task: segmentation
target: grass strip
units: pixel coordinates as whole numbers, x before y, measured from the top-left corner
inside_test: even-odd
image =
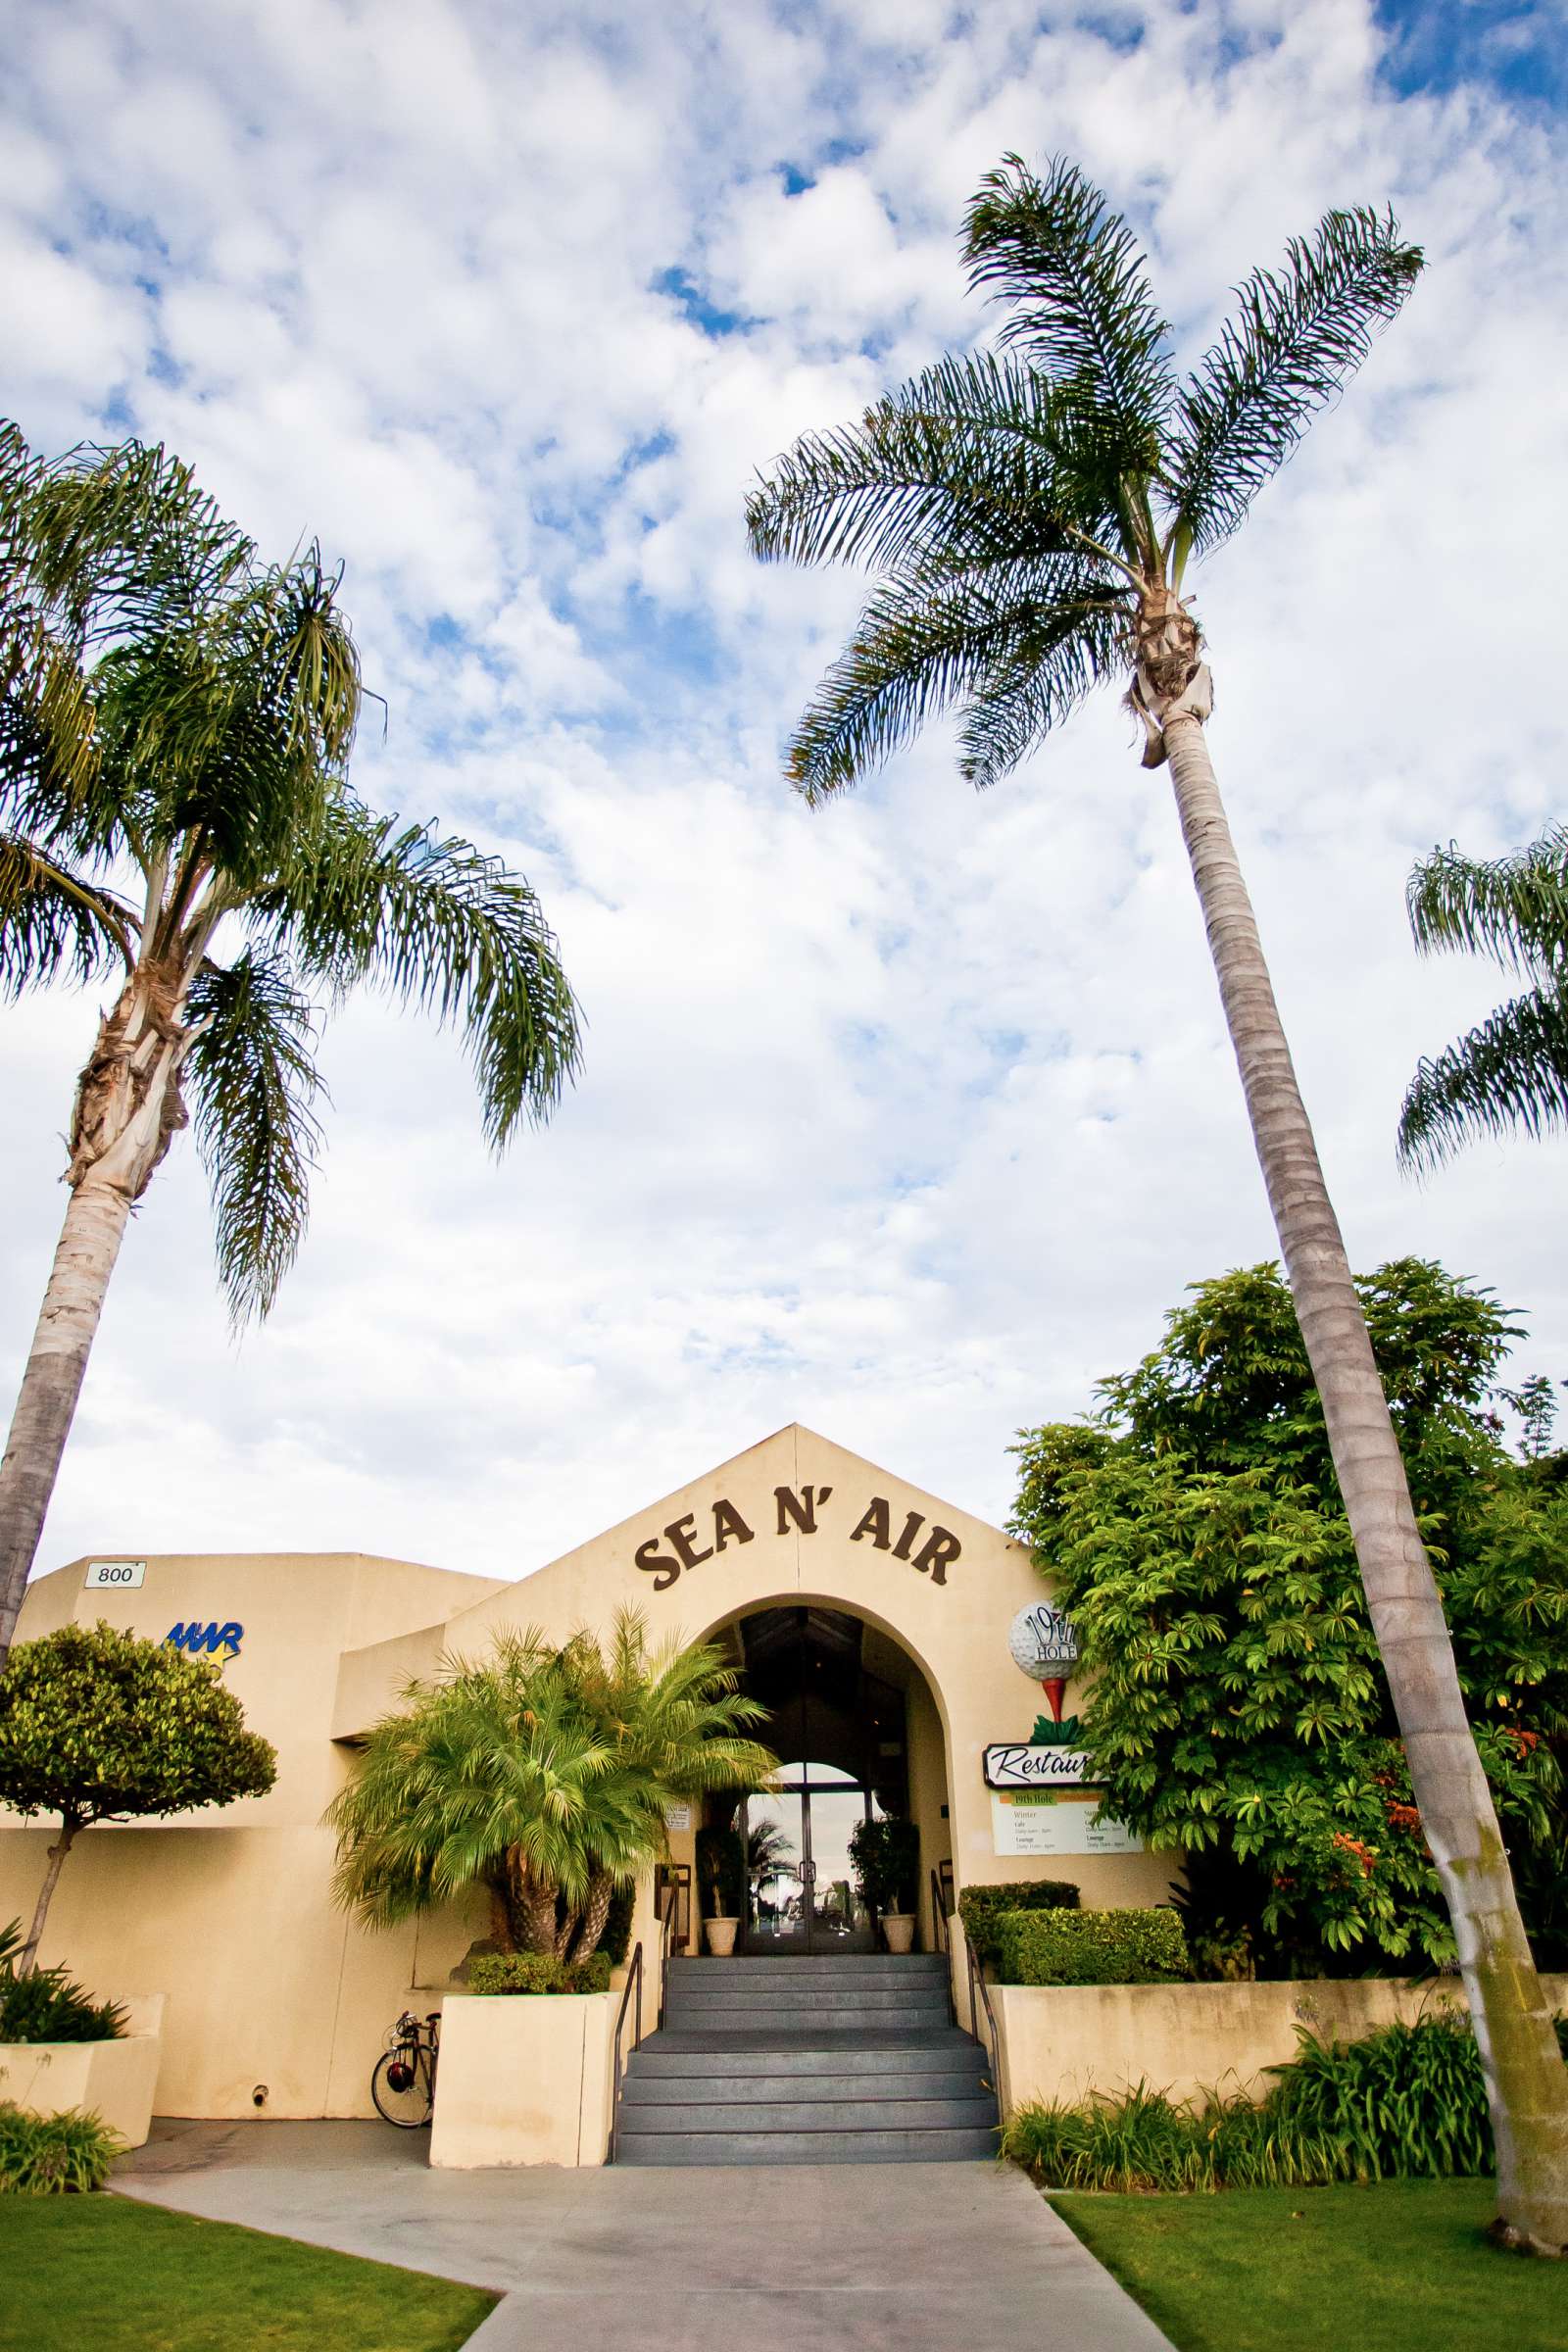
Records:
[[[0,2199],[0,2352],[457,2352],[499,2299],[486,2290],[109,2195]]]
[[[1482,2234],[1494,2209],[1495,2184],[1488,2178],[1179,2195],[1116,2195],[1054,2191],[1050,2201],[1071,2229],[1129,2291],[1181,2352],[1430,2352],[1452,2345],[1470,2352],[1563,2352],[1568,2343],[1568,2264],[1530,2260],[1495,2249]]]

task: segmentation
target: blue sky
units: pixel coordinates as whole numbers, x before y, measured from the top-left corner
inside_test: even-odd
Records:
[[[48,1563],[93,1548],[363,1547],[516,1574],[796,1416],[981,1513],[1006,1511],[1014,1427],[1087,1407],[1095,1380],[1148,1349],[1185,1284],[1273,1250],[1171,808],[1107,694],[1004,788],[978,801],[958,784],[941,728],[837,809],[808,812],[779,778],[780,743],[857,611],[860,582],[754,565],[740,524],[746,482],[782,448],[987,327],[955,264],[963,203],[1005,150],[1077,155],[1135,220],[1186,352],[1200,350],[1234,283],[1335,203],[1394,201],[1433,267],[1396,331],[1197,589],[1220,694],[1212,737],[1326,1159],[1357,1264],[1414,1249],[1491,1284],[1534,1322],[1522,1367],[1568,1374],[1559,1146],[1487,1150],[1421,1190],[1394,1170],[1393,1119],[1413,1062],[1495,1000],[1490,973],[1415,963],[1400,906],[1410,860],[1438,839],[1496,851],[1559,812],[1564,734],[1547,598],[1566,327],[1561,17],[1489,5],[1374,10],[1369,0],[1234,0],[1080,10],[1029,0],[602,5],[592,16],[521,0],[81,1],[24,10],[9,61],[0,246],[16,318],[7,403],[40,448],[129,429],[170,441],[270,552],[317,534],[335,561],[387,720],[367,726],[356,778],[372,802],[477,835],[532,879],[556,924],[590,1021],[584,1080],[550,1130],[491,1163],[454,1045],[368,1003],[334,1020],[324,1054],[335,1102],[309,1243],[271,1323],[234,1348],[216,1294],[194,1155],[172,1153],[126,1244],[45,1545]],[[20,1371],[59,1215],[59,1139],[94,1007],[66,993],[7,1017],[14,1146],[0,1174],[0,1378]]]

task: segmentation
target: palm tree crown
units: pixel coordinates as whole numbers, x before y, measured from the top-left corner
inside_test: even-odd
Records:
[[[1200,635],[1181,599],[1188,562],[1220,546],[1399,306],[1423,265],[1419,249],[1401,242],[1394,217],[1362,209],[1329,213],[1312,239],[1291,243],[1283,271],[1254,270],[1218,340],[1183,381],[1132,232],[1073,164],[1058,161],[1039,176],[1013,155],[986,177],[968,210],[963,246],[970,285],[1007,306],[995,349],[945,358],[871,407],[856,426],[806,435],[751,495],[747,514],[753,549],[762,559],[863,562],[881,575],[853,639],[824,680],[790,743],[790,774],[811,801],[851,783],[942,710],[958,707],[960,770],[979,787],[1005,775],[1096,682],[1133,666],[1151,765],[1161,759],[1160,710],[1194,680]]]
[[[369,1922],[381,1926],[458,1896],[476,1884],[490,1889],[498,1940],[577,1960],[597,1945],[613,1888],[666,1850],[665,1809],[675,1799],[765,1782],[777,1761],[746,1734],[766,1710],[743,1694],[717,1649],[671,1641],[651,1650],[640,1613],[619,1611],[607,1644],[582,1632],[559,1649],[535,1631],[503,1635],[482,1662],[448,1661],[438,1678],[409,1685],[402,1709],[373,1728],[357,1778],[337,1796],[326,1817],[339,1836],[338,1894]]]
[[[1433,1168],[1474,1139],[1519,1131],[1535,1136],[1568,1123],[1568,827],[1557,826],[1512,855],[1491,861],[1470,859],[1451,847],[1436,851],[1414,868],[1406,895],[1412,930],[1421,953],[1467,952],[1485,955],[1531,985],[1432,1059],[1423,1058],[1404,1098],[1398,1132],[1399,1157],[1407,1168]]]
[[[176,1065],[147,1167],[138,1150],[115,1175],[143,1187],[183,1117],[186,1089],[213,1190],[220,1275],[236,1316],[266,1313],[303,1237],[321,1086],[315,1051],[319,1014],[362,981],[456,1024],[467,1040],[491,1142],[504,1146],[523,1119],[547,1116],[579,1059],[576,1009],[532,890],[467,842],[371,813],[349,789],[346,770],[363,698],[358,654],[318,549],[271,566],[163,450],[81,451],[48,467],[31,459],[13,432],[0,451],[8,528],[0,714],[0,988],[10,995],[61,978],[118,980],[123,993],[78,1091],[69,1179],[74,1185],[120,1142],[126,1098],[150,1072],[141,1033],[177,1029]]]

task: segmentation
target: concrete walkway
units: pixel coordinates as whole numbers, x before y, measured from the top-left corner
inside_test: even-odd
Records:
[[[731,2352],[748,2344],[806,2352],[1170,2352],[1166,2341],[1016,2171],[982,2163],[793,2167],[431,2172],[424,2162],[425,2137],[373,2123],[160,2122],[151,2141],[116,2168],[115,2189],[141,2200],[497,2289],[506,2297],[468,2342],[473,2352]]]

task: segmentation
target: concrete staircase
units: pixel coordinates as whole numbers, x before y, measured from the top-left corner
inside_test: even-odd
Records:
[[[944,1957],[831,1956],[673,1960],[662,2024],[629,2057],[618,2115],[617,2162],[635,2165],[759,2165],[943,2161],[993,2157],[997,2147],[998,2107],[982,2045],[952,2023]]]

